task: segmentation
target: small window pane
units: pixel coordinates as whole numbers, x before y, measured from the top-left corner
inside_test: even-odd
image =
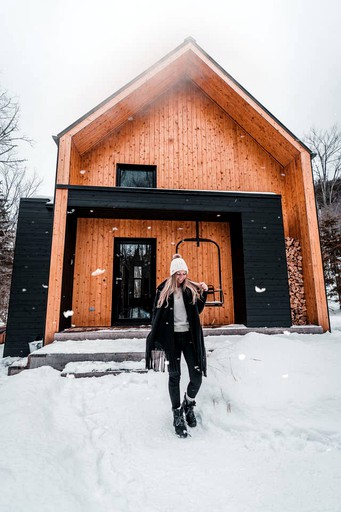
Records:
[[[142,278],[142,266],[134,266],[134,278]]]
[[[141,298],[141,280],[139,279],[135,279],[134,282],[134,298]]]
[[[135,171],[123,170],[121,173],[120,187],[144,187],[153,188],[153,176],[151,172],[145,171]]]
[[[127,164],[117,164],[117,186],[124,187],[139,187],[152,188],[156,187],[156,166],[143,165]]]

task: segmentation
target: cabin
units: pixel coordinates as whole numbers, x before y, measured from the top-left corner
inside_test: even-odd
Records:
[[[149,326],[156,285],[168,277],[171,257],[177,251],[186,259],[192,280],[205,280],[209,286],[208,304],[202,315],[203,325],[212,327],[241,325],[250,329],[290,328],[294,326],[320,326],[324,332],[330,329],[326,297],[313,183],[310,150],[202,49],[191,37],[177,48],[55,137],[58,153],[54,198],[22,199],[19,215],[7,332],[5,355],[27,355],[29,342],[43,338],[45,344],[53,343],[56,332],[104,328]]]

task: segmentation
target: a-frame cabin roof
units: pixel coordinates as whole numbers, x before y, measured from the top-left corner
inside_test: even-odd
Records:
[[[56,136],[58,140],[64,135],[71,136],[74,144],[80,154],[87,152],[110,133],[124,123],[136,113],[149,104],[179,81],[185,79],[190,80],[253,138],[284,167],[304,150],[311,153],[309,149],[218,64],[197,44],[193,38],[187,38],[183,43],[143,73],[105,100]]]

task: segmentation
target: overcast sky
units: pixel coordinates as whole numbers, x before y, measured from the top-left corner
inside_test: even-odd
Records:
[[[0,26],[0,86],[18,99],[21,106],[21,128],[35,143],[33,147],[21,151],[27,159],[27,166],[45,179],[39,194],[53,195],[57,150],[51,136],[57,134],[181,43],[188,36],[194,37],[199,45],[288,128],[300,138],[313,126],[324,129],[341,122],[341,47],[340,36],[341,0],[224,0],[173,0],[169,2],[142,0],[119,1],[115,0],[12,0],[1,9]]]

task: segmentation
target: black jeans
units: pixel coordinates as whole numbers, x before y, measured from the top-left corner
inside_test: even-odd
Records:
[[[187,388],[187,393],[190,398],[195,398],[200,388],[202,381],[202,373],[195,368],[196,364],[195,351],[193,343],[189,332],[175,332],[174,334],[176,366],[169,371],[169,392],[173,410],[181,406],[180,397],[180,388],[181,366],[181,352],[184,356],[188,367],[190,381]]]

